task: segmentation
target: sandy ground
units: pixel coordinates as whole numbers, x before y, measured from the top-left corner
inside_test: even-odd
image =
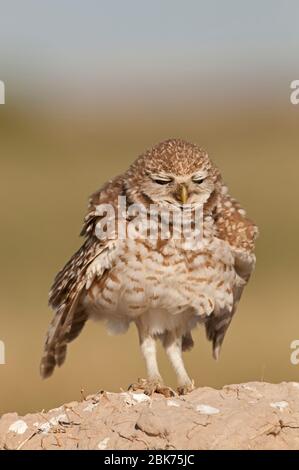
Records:
[[[244,384],[226,386],[220,390],[205,387],[196,389],[186,396],[176,396],[169,398],[156,394],[151,397],[138,392],[111,393],[101,392],[85,398],[80,402],[72,402],[49,411],[31,414],[21,417],[14,413],[4,414],[0,420],[0,449],[47,449],[51,450],[66,449],[95,449],[99,450],[132,449],[299,449],[299,383],[270,384],[261,382],[253,382]]]

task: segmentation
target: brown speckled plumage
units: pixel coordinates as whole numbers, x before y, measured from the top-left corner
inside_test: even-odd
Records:
[[[126,173],[111,180],[90,198],[89,208],[81,234],[86,238],[84,244],[56,277],[50,295],[50,304],[56,313],[48,331],[41,367],[41,376],[49,376],[56,365],[61,365],[65,359],[67,343],[73,340],[80,332],[88,318],[104,319],[109,329],[116,333],[125,331],[131,322],[135,322],[138,329],[141,347],[146,363],[149,379],[147,383],[161,389],[161,380],[155,359],[154,340],[160,338],[177,373],[180,393],[186,393],[193,385],[184,368],[180,351],[190,349],[194,346],[190,331],[198,324],[205,324],[208,339],[212,341],[214,356],[218,357],[221,345],[245,285],[248,281],[255,264],[254,245],[258,228],[250,221],[237,201],[231,198],[218,170],[211,161],[207,153],[194,145],[178,139],[172,139],[159,144],[139,157],[131,166]],[[133,240],[127,239],[98,239],[95,234],[95,227],[100,218],[97,208],[100,204],[109,203],[117,208],[118,195],[126,196],[128,204],[138,202],[149,208],[150,204],[182,207],[179,196],[183,186],[192,207],[201,204],[203,208],[203,238],[200,246],[187,245],[186,240],[137,238]]]

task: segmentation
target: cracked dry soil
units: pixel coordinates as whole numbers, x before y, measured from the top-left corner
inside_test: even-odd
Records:
[[[137,392],[114,393],[102,392],[89,396],[80,402],[69,403],[47,412],[34,413],[21,417],[14,413],[5,414],[0,419],[0,449],[37,450],[87,449],[104,450],[162,449],[166,450],[179,449],[299,449],[299,383],[295,382],[276,384],[259,382],[226,386],[219,390],[206,387],[199,388],[185,396],[177,396],[169,398],[156,394],[151,397]]]

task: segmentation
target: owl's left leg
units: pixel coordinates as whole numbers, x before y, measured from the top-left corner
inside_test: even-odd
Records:
[[[194,381],[190,379],[190,378],[185,368],[182,355],[182,336],[177,336],[174,332],[168,331],[164,336],[163,341],[163,345],[170,361],[175,371],[177,377],[178,385],[178,390],[177,388],[179,394],[186,394],[194,389]]]
[[[147,379],[139,379],[137,383],[130,386],[129,389],[138,390],[142,389],[146,394],[150,395],[155,392],[160,393],[168,397],[174,395],[174,392],[168,387],[163,384],[163,380],[161,376],[158,368],[156,346],[156,341],[154,337],[148,333],[147,328],[143,325],[141,321],[136,321],[136,323],[139,335],[140,345],[141,351],[145,362],[147,374]]]

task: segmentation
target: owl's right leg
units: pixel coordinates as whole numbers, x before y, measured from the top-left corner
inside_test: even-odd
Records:
[[[163,385],[163,380],[160,374],[157,361],[156,340],[148,333],[144,327],[141,322],[136,321],[139,337],[141,351],[145,362],[147,374],[147,379],[139,379],[136,384],[132,384],[129,388],[135,390],[142,389],[146,394],[150,395],[155,392],[160,393],[166,396],[173,396],[174,392],[170,388]]]
[[[169,331],[164,334],[163,340],[163,345],[171,364],[175,371],[177,378],[178,382],[178,386],[177,390],[180,395],[183,395],[193,390],[194,388],[194,382],[190,378],[185,368],[182,355],[183,338],[181,336],[177,336],[173,331]],[[189,342],[191,335],[189,335],[188,340]],[[191,339],[193,344],[192,337]]]

